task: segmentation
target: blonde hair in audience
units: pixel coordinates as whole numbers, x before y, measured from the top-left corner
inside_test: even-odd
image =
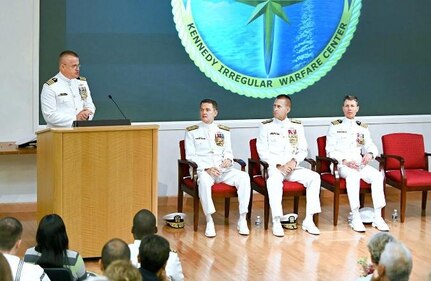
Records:
[[[142,277],[141,274],[137,268],[132,265],[130,261],[121,260],[117,260],[115,261],[114,261],[109,265],[105,271],[104,275],[111,281],[142,281]]]

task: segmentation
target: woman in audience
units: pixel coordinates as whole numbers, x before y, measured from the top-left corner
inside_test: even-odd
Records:
[[[8,262],[2,253],[0,251],[0,280],[3,281],[13,281],[12,273],[11,270],[10,266]]]
[[[86,280],[87,275],[84,262],[79,253],[68,249],[69,243],[65,225],[61,217],[56,214],[50,214],[43,217],[39,224],[36,234],[36,246],[27,250],[24,256],[24,261],[37,264],[44,268],[66,267],[70,269],[75,280],[77,281]]]

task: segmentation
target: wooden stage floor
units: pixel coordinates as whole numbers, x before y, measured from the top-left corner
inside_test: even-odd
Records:
[[[159,234],[170,240],[171,248],[179,252],[186,280],[326,280],[355,280],[361,273],[357,261],[360,257],[368,257],[367,242],[377,230],[368,225],[366,233],[362,234],[354,232],[347,226],[348,207],[347,196],[341,196],[340,205],[340,214],[338,225],[334,228],[332,220],[332,193],[325,191],[322,196],[322,212],[319,219],[320,236],[313,236],[301,230],[285,230],[285,237],[281,238],[273,236],[270,228],[266,231],[252,225],[250,236],[241,236],[237,233],[236,224],[238,217],[238,202],[232,199],[230,219],[226,222],[224,218],[224,200],[216,200],[217,213],[213,216],[215,221],[217,236],[211,239],[204,236],[205,220],[201,211],[198,232],[193,232],[192,202],[189,196],[185,201],[186,225],[184,229],[173,229],[165,225],[161,218],[166,214],[176,211],[176,198],[159,198]],[[427,209],[426,216],[421,216],[420,204],[421,200],[421,192],[408,192],[406,223],[394,223],[389,220],[393,209],[399,209],[399,191],[390,187],[386,189],[387,198],[386,218],[391,229],[390,233],[407,245],[413,256],[413,270],[410,281],[430,280],[431,266],[431,205]],[[20,219],[25,226],[23,241],[19,254],[22,255],[27,247],[33,246],[37,224],[34,212],[20,212],[8,213],[2,212],[1,216],[11,215]],[[258,214],[263,218],[263,207],[262,196],[255,194],[251,221],[253,222]],[[97,260],[86,260],[87,270],[99,272]],[[303,223],[305,199],[301,199],[298,223]],[[293,201],[287,200],[282,203],[286,213],[293,209]],[[372,206],[370,196],[366,196],[365,206]],[[128,243],[132,242],[132,236],[130,236]]]

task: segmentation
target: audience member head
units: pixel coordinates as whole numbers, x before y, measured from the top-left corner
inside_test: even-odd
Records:
[[[11,217],[0,218],[0,252],[14,254],[16,254],[21,242],[21,238],[23,230],[23,227],[20,221],[15,218]]]
[[[380,232],[375,234],[370,238],[370,239],[367,246],[371,257],[371,260],[374,265],[378,265],[380,260],[380,257],[385,248],[386,244],[389,242],[395,241],[395,238],[390,234],[386,232]]]
[[[9,263],[1,252],[0,253],[0,280],[5,281],[13,281],[13,279],[11,269]]]
[[[50,214],[43,217],[40,222],[36,234],[36,240],[37,244],[35,248],[42,255],[36,263],[44,267],[61,267],[64,265],[63,261],[63,257],[67,255],[67,250],[69,246],[69,242],[66,230],[66,227],[62,219],[59,215],[55,214]]]
[[[165,268],[166,263],[169,257],[170,250],[170,246],[168,241],[164,238],[158,235],[154,234],[152,235],[148,235],[143,237],[139,248],[139,260],[142,268],[154,273],[158,273]]]
[[[111,281],[141,281],[142,279],[141,273],[140,273],[138,269],[131,264],[130,261],[120,260],[116,260],[111,263],[107,268],[104,275]]]
[[[133,219],[132,233],[133,233],[135,241],[136,240],[141,240],[143,236],[152,234],[157,233],[156,219],[153,213],[150,211],[146,209],[142,209],[136,213]]]
[[[397,281],[405,281],[409,280],[409,277],[412,270],[412,257],[410,252],[402,243],[393,241],[386,244],[386,246],[380,258],[379,264],[377,268],[378,273],[380,280]]]
[[[102,271],[106,270],[111,263],[118,260],[123,260],[129,262],[130,262],[131,253],[127,243],[120,239],[116,238],[109,240],[104,246],[103,245],[101,256],[101,267]]]

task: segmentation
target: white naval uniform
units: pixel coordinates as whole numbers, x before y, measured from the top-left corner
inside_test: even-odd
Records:
[[[28,263],[24,262],[23,265],[21,272],[20,279],[16,277],[20,261],[20,258],[16,256],[8,254],[4,254],[4,255],[8,262],[11,268],[12,274],[14,280],[27,281],[50,281],[50,279],[45,273],[43,269],[38,265]]]
[[[41,94],[41,108],[44,118],[47,123],[47,127],[72,127],[72,122],[76,120],[76,115],[85,108],[87,108],[94,113],[89,116],[90,121],[93,117],[96,109],[93,103],[89,87],[85,78],[80,76],[76,79],[69,79],[59,72],[58,74],[46,82],[43,86]]]
[[[267,183],[269,199],[273,218],[283,216],[282,204],[283,184],[283,180],[295,181],[303,184],[306,188],[306,215],[310,215],[321,212],[320,200],[319,196],[320,190],[320,176],[315,172],[309,169],[297,165],[304,160],[308,152],[308,148],[303,126],[299,121],[292,121],[287,118],[283,121],[274,118],[260,123],[259,134],[257,141],[257,149],[260,159],[269,163]],[[297,166],[292,172],[285,176],[276,168],[277,164],[283,165],[295,158]]]
[[[185,134],[185,145],[186,159],[195,162],[198,166],[197,171],[199,190],[199,195],[204,213],[206,215],[213,214],[215,210],[214,204],[212,198],[211,188],[213,184],[222,182],[237,187],[239,206],[239,213],[243,214],[248,212],[249,201],[250,197],[250,179],[246,172],[233,168],[233,164],[230,168],[223,168],[220,177],[214,178],[204,171],[206,168],[219,167],[225,159],[229,159],[233,162],[233,155],[231,147],[231,138],[229,128],[222,125],[218,125],[214,122],[209,125],[201,122],[197,125],[188,127]]]
[[[357,170],[350,168],[342,164],[343,160],[350,161],[354,161],[360,166],[362,159],[362,153],[372,153],[375,158],[378,152],[377,148],[372,139],[367,125],[355,119],[344,118],[344,119],[336,120],[332,122],[329,128],[327,136],[326,148],[327,156],[338,160],[338,169],[340,176],[346,179],[346,185],[350,206],[352,210],[356,209],[360,207],[359,197],[360,183],[360,178],[366,182],[371,184],[373,205],[375,209],[381,208],[386,205],[383,188],[383,183],[384,179],[382,173],[368,164]]]
[[[177,253],[173,251],[170,251],[168,259],[165,268],[166,274],[170,279],[172,281],[183,281],[184,279],[184,275],[182,270],[182,266]],[[134,240],[134,243],[128,245],[131,253],[131,261],[134,266],[138,268],[140,267],[140,263],[138,261],[139,247],[141,243],[141,240]]]

